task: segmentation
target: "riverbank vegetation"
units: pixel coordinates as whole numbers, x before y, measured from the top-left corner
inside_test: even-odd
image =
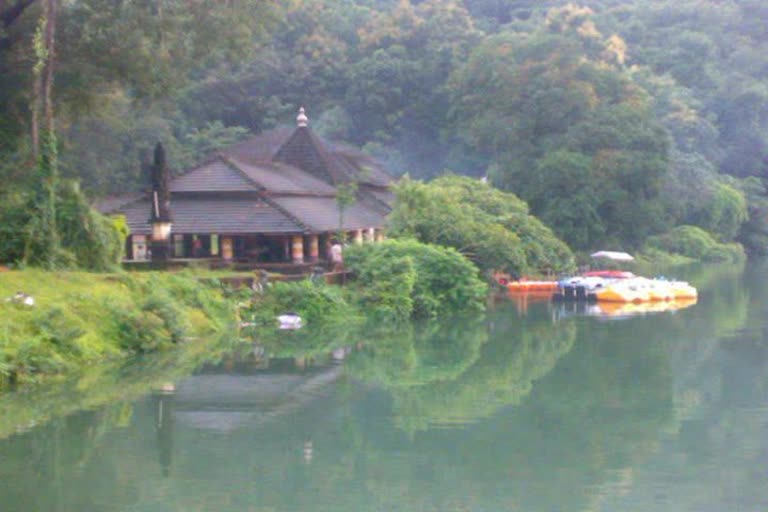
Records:
[[[345,287],[327,285],[321,281],[308,280],[272,283],[262,294],[255,294],[241,314],[242,318],[256,327],[256,336],[268,336],[276,324],[277,316],[289,312],[296,313],[314,330],[331,331],[338,329],[350,329],[365,322],[383,322],[400,324],[415,320],[432,319],[460,313],[470,313],[484,310],[488,288],[474,265],[454,249],[410,240],[388,240],[375,244],[351,245],[345,249],[345,266],[351,273]]]
[[[163,273],[129,274],[98,274],[79,272],[54,273],[37,270],[0,273],[0,385],[32,383],[42,376],[69,372],[93,363],[159,350],[195,339],[219,335],[235,328],[235,316],[231,301],[226,299],[220,287],[204,284],[191,275]],[[33,298],[33,305],[9,299],[20,291]]]

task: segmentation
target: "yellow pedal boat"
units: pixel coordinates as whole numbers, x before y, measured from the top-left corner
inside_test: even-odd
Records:
[[[697,290],[686,282],[680,281],[670,281],[658,279],[634,278],[615,282],[602,289],[595,291],[597,302],[637,303],[654,302],[663,302],[677,300],[697,298]]]

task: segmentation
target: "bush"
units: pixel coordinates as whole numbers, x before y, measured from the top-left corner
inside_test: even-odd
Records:
[[[374,307],[383,306],[386,314],[394,314],[402,320],[408,316],[427,318],[463,311],[479,311],[484,309],[487,287],[478,277],[476,267],[454,249],[421,243],[415,240],[389,240],[378,244],[361,245],[349,247],[345,253],[345,263],[358,277],[358,286],[362,289],[368,305]],[[383,264],[397,268],[388,274],[380,270]],[[385,293],[379,297],[374,294],[377,290]],[[407,306],[410,300],[412,305],[409,316]],[[409,265],[413,265],[414,273],[408,270]]]
[[[410,318],[414,309],[414,302],[413,295],[418,275],[413,258],[409,256],[393,257],[380,250],[370,255],[365,265],[356,265],[357,270],[358,282],[363,284],[359,289],[359,299],[362,309],[366,315],[379,320],[385,320],[402,321]]]
[[[294,282],[275,282],[267,290],[264,296],[259,300],[254,301],[252,314],[255,321],[261,325],[276,326],[276,317],[287,312],[293,312],[299,315],[307,324],[316,324],[342,322],[354,315],[354,309],[346,299],[342,288],[314,282],[310,280],[303,280]]]
[[[670,253],[677,254],[705,262],[733,262],[742,261],[745,257],[744,249],[740,244],[734,243],[726,244],[717,242],[710,233],[696,226],[679,226],[665,234],[649,238],[646,245],[648,249],[656,249]]]
[[[57,268],[79,268],[98,271],[113,270],[118,266],[122,256],[124,240],[127,235],[127,226],[123,220],[107,218],[91,208],[85,196],[75,182],[63,182],[59,187],[56,202],[56,226],[61,245],[50,259],[47,254],[51,250],[48,238],[40,238],[44,232],[39,229],[40,218],[34,215],[29,193],[7,193],[0,196],[0,262],[11,263],[24,262],[43,265],[46,260],[54,261]]]

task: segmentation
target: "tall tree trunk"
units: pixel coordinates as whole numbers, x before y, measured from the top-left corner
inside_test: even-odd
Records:
[[[45,0],[42,14],[40,18],[34,40],[34,48],[35,56],[33,94],[31,105],[31,134],[32,150],[34,161],[38,161],[41,155],[40,142],[40,133],[41,115],[44,122],[44,129],[51,135],[54,130],[54,110],[52,98],[55,64],[55,35],[58,10],[58,0]]]
[[[32,149],[36,164],[35,194],[32,206],[34,213],[28,234],[24,260],[38,263],[49,268],[58,266],[60,255],[60,239],[57,226],[56,204],[58,195],[58,161],[54,119],[53,90],[55,63],[55,31],[59,0],[45,0],[43,9],[34,39],[34,48],[36,59],[34,67],[34,82],[32,104]]]
[[[31,147],[33,162],[38,162],[40,155],[39,119],[40,115],[40,108],[43,86],[42,73],[36,73],[35,76],[33,86],[33,95],[31,103]]]
[[[58,4],[59,0],[46,0],[45,15],[47,20],[45,32],[45,45],[47,57],[45,63],[45,71],[43,77],[43,111],[45,118],[45,127],[49,134],[54,134],[54,111],[52,94],[53,88],[55,64],[56,62],[55,39],[56,26],[58,13]]]

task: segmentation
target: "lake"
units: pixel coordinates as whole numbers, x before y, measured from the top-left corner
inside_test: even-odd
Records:
[[[70,380],[0,398],[0,508],[3,512],[382,511],[768,511],[768,264],[733,267],[693,267],[676,273],[699,288],[699,303],[672,311],[610,310],[556,306],[547,301],[499,299],[485,316],[426,325],[315,335],[309,325],[302,332],[284,333],[262,344],[207,343],[120,366],[101,367]]]

